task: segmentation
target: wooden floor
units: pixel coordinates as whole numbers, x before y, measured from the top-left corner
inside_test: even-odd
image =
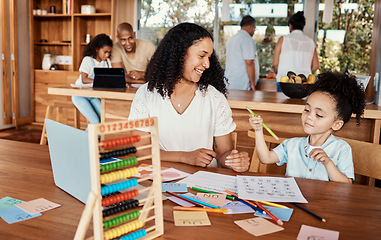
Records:
[[[42,126],[41,124],[31,123],[33,124],[28,124],[20,126],[17,130],[15,127],[14,127],[2,130],[0,130],[0,138],[3,137],[4,137],[17,133],[22,132],[28,130],[34,129],[37,130],[41,130],[42,132]]]

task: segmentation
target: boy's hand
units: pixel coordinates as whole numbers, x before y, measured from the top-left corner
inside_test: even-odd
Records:
[[[310,152],[309,156],[314,159],[313,160],[313,161],[317,161],[322,163],[323,165],[327,165],[328,163],[332,161],[328,156],[325,151],[319,148],[315,148]]]
[[[252,127],[253,128],[255,132],[259,132],[263,131],[263,128],[262,124],[263,120],[262,120],[261,116],[255,117],[254,115],[250,115],[249,122]]]

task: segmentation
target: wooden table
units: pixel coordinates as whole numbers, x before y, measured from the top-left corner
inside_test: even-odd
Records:
[[[249,114],[245,107],[247,106],[252,109],[258,114],[262,116],[267,125],[279,136],[284,137],[305,136],[301,122],[301,114],[304,108],[305,99],[290,99],[282,93],[258,91],[229,90],[228,101],[233,112],[233,118],[237,125],[238,139],[238,146],[245,148],[244,150],[252,149],[253,141],[247,137],[247,132],[251,127],[248,121]],[[339,131],[335,135],[342,137],[375,143],[379,143],[380,139],[381,117],[381,107],[374,104],[367,104],[364,114],[364,118],[358,127],[353,118]],[[48,89],[49,94],[68,96],[74,96],[97,97],[102,100],[102,121],[105,121],[106,104],[106,100],[121,100],[131,102],[137,89],[133,88],[122,91],[83,89],[77,89],[69,87],[57,87]],[[121,108],[110,104],[107,107],[108,111],[114,108],[114,112],[121,112]],[[129,112],[129,108],[122,112]]]
[[[1,239],[26,239],[30,240],[53,239],[73,239],[84,205],[54,185],[49,156],[48,147],[35,144],[4,140],[0,140],[0,179],[1,185],[0,190],[1,198],[7,196],[27,201],[39,198],[44,198],[62,205],[61,207],[45,212],[39,217],[12,224],[1,222],[0,227]],[[328,220],[325,224],[321,222],[299,209],[295,209],[290,221],[284,223],[284,230],[279,232],[263,236],[257,239],[295,239],[302,224],[341,232],[340,239],[378,239],[381,235],[381,189],[372,187],[297,178],[296,180],[303,194],[308,201],[307,207]],[[252,214],[225,215],[214,213],[208,213],[212,225],[204,227],[174,227],[172,208],[175,204],[167,200],[164,204],[165,235],[157,239],[217,239],[221,240],[228,239],[253,239],[254,237],[243,230],[233,223],[234,221],[251,218]],[[163,166],[172,167],[191,173],[201,170],[206,170],[223,174],[235,175],[238,174],[228,169],[202,168],[176,163],[163,162]],[[252,173],[244,173],[241,175],[257,175]],[[289,203],[285,205],[292,207]],[[89,237],[91,232],[87,232]]]

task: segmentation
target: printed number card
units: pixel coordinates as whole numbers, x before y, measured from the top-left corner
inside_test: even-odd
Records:
[[[283,221],[289,221],[290,218],[293,212],[293,209],[291,208],[282,208],[267,206],[263,206],[278,218]],[[253,214],[256,216],[265,217],[263,218],[271,219],[271,217],[266,214],[261,213],[258,211],[257,211]]]
[[[185,193],[183,192],[188,192],[187,187],[188,186],[184,183],[162,183],[162,192],[167,192],[165,191],[174,192],[180,192]]]
[[[226,201],[226,194],[220,194],[202,193],[197,193],[197,196],[203,199],[207,200],[208,203],[216,206],[221,207],[225,205]]]
[[[339,232],[335,231],[318,228],[305,225],[302,225],[299,233],[297,237],[297,240],[307,240],[311,239],[334,240],[338,240],[339,238]]]
[[[41,213],[31,214],[15,206],[14,207],[3,209],[0,210],[0,217],[5,221],[10,224],[26,220],[37,217],[42,215]]]
[[[241,202],[237,201],[232,201],[227,203],[221,208],[231,210],[227,212],[229,213],[223,213],[226,214],[236,214],[251,213],[255,212],[252,208]]]
[[[6,196],[8,197],[5,197],[1,199],[0,200],[0,210],[3,209],[11,208],[14,207],[15,204],[25,202],[21,200],[20,200],[10,197]]]
[[[58,207],[62,205],[60,205],[55,203],[47,200],[43,198],[39,198],[31,201],[15,204],[18,207],[30,213],[30,214],[34,214],[50,210]]]
[[[245,219],[245,220],[234,221],[234,223],[249,233],[255,236],[261,236],[267,234],[273,233],[279,231],[284,230],[284,228],[272,223],[269,221],[265,219],[260,217],[256,217],[256,218]]]
[[[238,196],[243,199],[258,201],[283,202],[292,202],[307,203],[307,201],[302,194],[294,178],[268,177],[244,176],[237,176]]]
[[[201,212],[181,211],[173,211],[175,226],[207,226],[211,225],[210,221],[206,212]]]

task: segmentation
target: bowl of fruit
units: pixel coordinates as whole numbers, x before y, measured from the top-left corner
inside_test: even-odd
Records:
[[[289,71],[286,76],[281,77],[280,82],[280,87],[283,93],[290,98],[303,98],[307,96],[308,96],[314,85],[315,81],[315,77],[312,73],[307,77],[303,74],[298,75],[291,71]]]

